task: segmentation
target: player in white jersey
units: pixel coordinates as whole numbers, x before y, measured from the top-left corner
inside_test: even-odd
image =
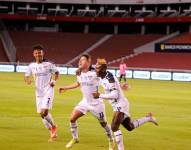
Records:
[[[129,131],[131,131],[147,122],[151,122],[155,124],[156,125],[158,125],[155,118],[152,115],[152,113],[147,113],[149,114],[145,117],[132,121],[129,112],[129,103],[127,99],[125,97],[123,93],[118,80],[113,74],[108,71],[107,70],[107,64],[105,59],[98,59],[97,62],[96,66],[96,70],[97,76],[101,78],[102,85],[105,91],[106,92],[101,94],[98,92],[96,92],[92,94],[94,97],[94,98],[98,98],[108,99],[110,104],[112,105],[113,109],[114,112],[112,121],[111,128],[114,133],[116,142],[118,147],[118,150],[124,150],[123,140],[122,133],[119,128],[120,124],[121,124]]]
[[[84,54],[80,57],[79,64],[79,68],[77,76],[77,82],[73,83],[72,85],[64,86],[59,89],[60,93],[64,92],[66,90],[73,89],[79,87],[81,87],[81,91],[83,95],[82,99],[74,109],[71,115],[70,119],[70,123],[71,131],[73,139],[66,145],[66,148],[71,148],[74,144],[79,142],[77,124],[77,119],[83,116],[88,112],[89,112],[95,117],[98,119],[102,127],[104,128],[109,140],[109,150],[113,150],[114,146],[114,145],[111,128],[107,123],[106,119],[105,110],[105,106],[102,99],[94,99],[92,95],[93,92],[97,91],[99,84],[99,79],[96,74],[95,70],[92,70],[90,64],[91,64],[91,60],[89,55]]]
[[[58,80],[59,74],[59,73],[55,65],[52,63],[44,60],[44,54],[43,47],[40,45],[38,45],[33,47],[33,55],[35,59],[35,62],[30,63],[25,74],[25,82],[29,85],[32,83],[31,76],[34,78],[36,91],[35,90],[36,96],[36,102],[37,112],[41,115],[42,119],[42,121],[47,129],[50,131],[50,136],[49,141],[52,141],[56,139],[57,135],[57,128],[54,122],[51,114],[49,111],[52,107],[53,100],[54,96],[54,88],[57,78]],[[54,75],[54,80],[53,77],[53,73]]]

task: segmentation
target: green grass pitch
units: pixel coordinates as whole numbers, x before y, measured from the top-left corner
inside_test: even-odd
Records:
[[[50,143],[47,142],[49,134],[43,125],[40,117],[36,112],[34,90],[34,85],[28,87],[23,80],[23,74],[19,73],[0,73],[0,150],[64,150],[66,144],[71,138],[69,127],[69,117],[71,112],[74,107],[81,99],[81,93],[79,89],[69,91],[59,96],[57,87],[71,83],[76,80],[74,76],[64,76],[62,75],[55,88],[55,94],[54,105],[52,113],[59,128],[57,141]],[[131,86],[130,90],[125,92],[125,94],[129,100],[130,104],[130,112],[133,119],[134,119],[144,116],[148,112],[153,112],[159,121],[159,126],[157,127],[150,123],[140,127],[132,132],[128,132],[121,126],[123,134],[125,147],[126,150],[191,150],[191,83],[185,82],[160,81],[148,80],[139,80],[131,79],[129,82]],[[108,142],[105,134],[95,118],[94,119],[89,113],[87,116],[80,118],[78,122],[80,142],[79,144],[74,145],[73,150],[108,150]],[[111,122],[112,116],[112,110],[110,105],[105,101],[108,122]]]

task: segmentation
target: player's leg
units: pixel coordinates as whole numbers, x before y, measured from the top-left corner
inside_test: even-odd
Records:
[[[125,118],[122,123],[122,124],[128,131],[132,131],[133,129],[137,128],[142,125],[148,122],[152,122],[153,124],[158,125],[157,121],[156,120],[152,115],[152,113],[148,113],[148,115],[146,115],[146,117],[141,118],[134,121],[133,120],[132,122],[130,117]]]
[[[56,124],[55,124],[52,116],[48,109],[42,109],[40,114],[42,118],[42,120],[46,128],[47,127],[50,131],[50,136],[49,141],[52,141],[56,139],[57,135],[57,128]]]
[[[104,122],[101,121],[100,123],[103,128],[104,129],[106,134],[108,138],[109,144],[109,150],[114,150],[115,148],[115,144],[114,139],[112,133],[111,127],[106,121]]]
[[[52,126],[51,125],[45,118],[44,120],[45,111],[43,114],[42,111],[42,107],[43,103],[42,105],[44,97],[41,97],[37,96],[36,99],[37,114],[38,113],[39,113],[42,119],[42,121],[45,126],[48,130],[51,130]],[[47,112],[46,113],[47,115]]]
[[[105,111],[105,106],[102,102],[101,104],[99,104],[92,109],[91,109],[90,113],[91,112],[93,116],[97,118],[100,123],[100,124],[103,128],[104,129],[106,134],[108,138],[109,144],[109,150],[113,150],[115,145],[114,143],[114,139],[113,139],[111,127],[107,122]]]
[[[71,114],[70,119],[70,128],[72,135],[73,139],[78,139],[78,134],[77,123],[77,119],[83,116],[85,114],[83,113],[79,110],[78,109],[74,109]]]
[[[52,128],[55,128],[57,126],[55,124],[52,116],[48,109],[41,109],[41,113],[40,114],[42,118],[44,121],[42,122],[46,121],[46,122],[50,124],[48,125]]]
[[[70,128],[72,136],[72,140],[71,140],[66,144],[66,148],[71,148],[74,144],[79,142],[78,132],[77,123],[77,119],[81,117],[87,113],[87,109],[86,105],[84,101],[81,101],[74,109],[71,114],[70,117]]]
[[[119,82],[121,82],[122,76],[124,75],[120,74]]]
[[[124,73],[123,77],[125,84],[126,82],[126,75]]]
[[[124,118],[124,114],[123,112],[115,111],[114,112],[112,122],[112,123],[111,127],[113,132],[114,132],[115,138],[118,148],[118,150],[124,150],[123,137],[122,133],[119,128],[120,125]]]
[[[48,111],[53,108],[52,107],[52,106],[54,95],[54,90],[53,88],[49,88],[44,96],[42,97],[41,102],[41,109],[40,113],[41,117],[45,120],[50,124],[51,128],[56,128],[56,126],[54,122],[53,118],[50,112]]]
[[[50,132],[50,137],[49,141],[50,141],[54,140],[57,136],[57,127],[55,123],[54,124],[54,120],[52,116],[52,115],[49,110],[53,109],[52,108],[53,101],[54,95],[54,90],[53,88],[49,88],[45,95],[44,96],[42,100],[41,111],[41,113],[40,113],[43,120],[43,124],[44,122],[46,125],[47,121],[51,127]]]

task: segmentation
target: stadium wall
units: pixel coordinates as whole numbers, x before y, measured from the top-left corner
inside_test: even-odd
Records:
[[[165,4],[182,3],[190,3],[190,0],[167,0],[169,1],[165,0],[13,0],[13,2],[34,2],[39,3],[37,2],[42,3],[65,3],[69,4],[67,3],[74,4],[121,4],[119,5],[126,4]],[[4,1],[8,1],[6,0],[1,0]]]
[[[129,70],[126,70],[126,77],[128,78],[137,79],[154,80],[173,81],[178,81],[191,82],[191,71],[187,70],[181,72],[177,70],[178,71],[174,70],[164,71],[165,70],[148,69],[134,68],[129,68]],[[22,73],[26,71],[27,67],[27,65],[17,64],[0,64],[0,72],[18,72]],[[76,73],[77,68],[71,67],[58,67],[60,74],[71,75],[75,75]],[[115,68],[116,69],[109,68],[111,69],[107,69],[116,76],[119,77],[119,70]]]

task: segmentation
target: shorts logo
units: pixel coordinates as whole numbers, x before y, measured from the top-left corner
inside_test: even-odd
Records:
[[[103,120],[104,118],[104,113],[102,112],[100,113],[99,114],[100,120]]]
[[[48,98],[47,105],[51,104],[50,103],[50,98]]]

